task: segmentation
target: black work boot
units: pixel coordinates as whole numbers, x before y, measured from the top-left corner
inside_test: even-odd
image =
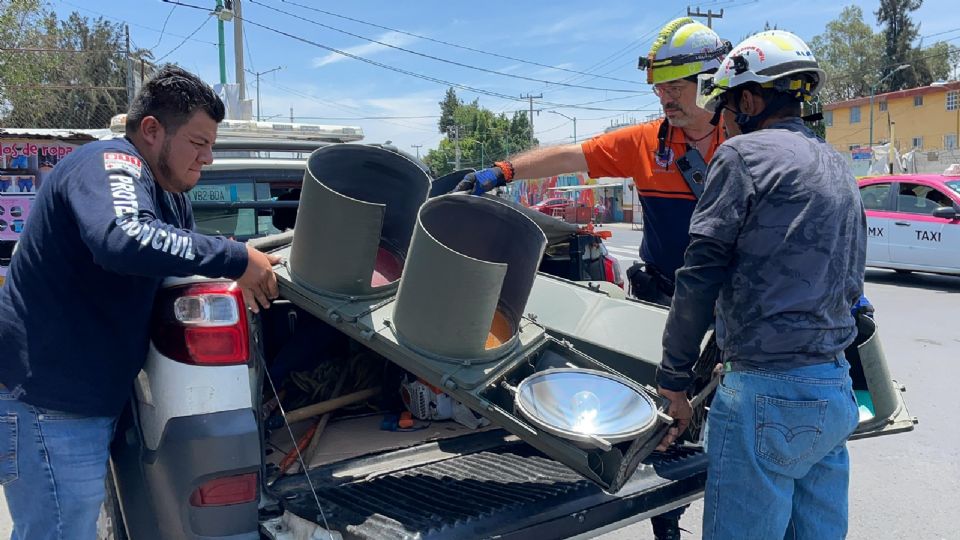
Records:
[[[655,540],[681,540],[681,530],[679,526],[679,516],[671,516],[659,515],[651,518],[651,523]]]

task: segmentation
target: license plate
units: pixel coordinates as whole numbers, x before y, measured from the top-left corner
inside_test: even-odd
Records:
[[[190,200],[196,202],[211,202],[236,201],[236,190],[234,186],[226,185],[198,185],[189,192]]]

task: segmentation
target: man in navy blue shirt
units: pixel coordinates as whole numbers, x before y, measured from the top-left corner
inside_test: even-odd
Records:
[[[42,185],[13,259],[5,288],[0,288],[0,446],[0,478],[14,523],[13,538],[93,538],[104,491],[104,480],[115,420],[130,395],[131,383],[147,358],[149,322],[155,295],[164,277],[199,275],[235,279],[249,308],[255,312],[279,295],[272,267],[279,260],[233,240],[195,233],[193,215],[186,193],[198,183],[202,166],[212,162],[212,148],[225,106],[205,82],[177,67],[166,67],[142,89],[129,109],[125,138],[88,144],[67,155]]]

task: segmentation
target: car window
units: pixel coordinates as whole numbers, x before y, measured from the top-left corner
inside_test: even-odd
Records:
[[[281,201],[295,201],[299,199],[299,191],[303,172],[284,171],[205,171],[197,186],[188,193],[193,206],[197,231],[206,234],[220,235],[241,239],[273,234],[292,226],[296,213],[296,208],[266,208],[236,207],[234,204]]]
[[[937,208],[945,206],[952,206],[952,201],[948,196],[936,189],[926,185],[910,183],[899,183],[897,202],[897,210],[901,212],[930,215]]]
[[[890,183],[882,183],[880,184],[874,184],[862,187],[860,191],[865,210],[885,210],[889,209]]]
[[[955,193],[960,194],[960,180],[955,180],[957,181],[950,181],[945,183],[946,186],[954,191]]]

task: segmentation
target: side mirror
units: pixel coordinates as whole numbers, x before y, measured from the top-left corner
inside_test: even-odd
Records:
[[[958,219],[958,214],[955,208],[947,206],[939,207],[933,210],[932,215],[935,217],[952,220]]]

